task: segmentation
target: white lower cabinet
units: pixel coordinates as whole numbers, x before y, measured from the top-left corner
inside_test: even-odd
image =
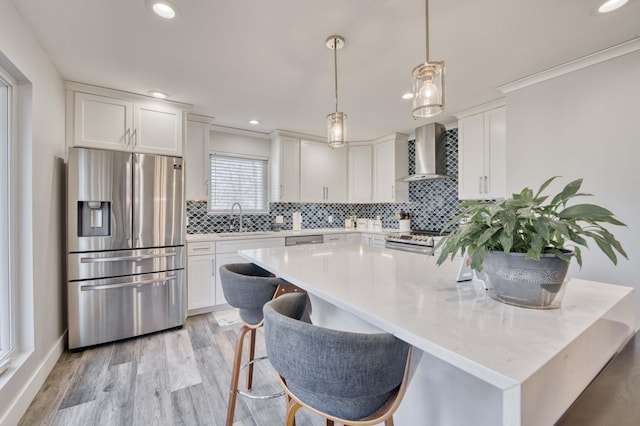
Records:
[[[244,263],[249,262],[237,253],[240,250],[275,247],[283,247],[285,244],[285,240],[283,237],[269,238],[239,240],[216,241],[216,254],[215,258],[216,270],[215,289],[216,305],[226,304],[220,279],[219,268],[223,265],[233,263]]]
[[[196,242],[194,243],[187,243],[187,308],[190,314],[204,312],[216,304],[215,293],[216,273],[215,260],[215,242]]]
[[[360,239],[361,237],[361,244],[370,246],[379,247],[385,247],[385,236],[381,234],[372,234],[362,233]]]

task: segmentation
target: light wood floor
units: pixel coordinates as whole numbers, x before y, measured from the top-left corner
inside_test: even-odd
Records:
[[[189,317],[184,328],[170,330],[75,352],[65,351],[60,358],[19,424],[24,425],[128,425],[224,425],[225,420],[233,355],[240,324],[220,327],[215,320],[213,313]],[[284,424],[285,403],[283,398],[267,400],[251,400],[238,396],[234,425],[269,426]],[[253,392],[264,394],[280,391],[274,371],[267,360],[256,363]],[[326,424],[323,419],[305,410],[300,410],[295,418],[299,426]],[[257,338],[257,356],[265,353],[263,335],[260,329]],[[241,374],[241,386],[245,383]]]

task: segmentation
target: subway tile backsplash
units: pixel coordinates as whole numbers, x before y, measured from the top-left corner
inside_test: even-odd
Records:
[[[411,225],[413,229],[426,229],[439,230],[456,214],[459,201],[457,197],[457,174],[458,168],[457,153],[458,133],[457,129],[447,130],[447,173],[455,178],[437,179],[409,183],[409,203],[327,204],[301,203],[270,203],[270,213],[262,215],[244,215],[243,220],[245,229],[249,231],[262,231],[271,230],[277,215],[282,215],[284,219],[283,230],[292,229],[292,212],[302,212],[302,228],[320,228],[343,227],[345,219],[351,214],[359,218],[375,218],[380,215],[384,228],[398,228],[398,220],[394,214],[400,210],[407,212],[411,215]],[[229,232],[229,215],[208,215],[206,201],[187,201],[187,234]],[[415,170],[414,153],[414,142],[409,141],[409,174]],[[327,220],[330,215],[333,219],[332,224]]]

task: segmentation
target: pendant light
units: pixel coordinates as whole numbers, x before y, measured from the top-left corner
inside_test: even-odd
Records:
[[[426,52],[426,62],[417,66],[412,70],[413,88],[412,115],[414,119],[432,117],[444,111],[444,62],[429,62],[429,23],[428,0],[425,0],[425,12]]]
[[[345,44],[344,37],[337,35],[333,35],[327,38],[326,43],[327,47],[334,51],[334,66],[335,88],[335,113],[332,113],[327,116],[327,137],[328,145],[333,148],[342,147],[346,145],[347,119],[347,114],[338,111],[338,91],[337,68],[337,50],[342,48]]]

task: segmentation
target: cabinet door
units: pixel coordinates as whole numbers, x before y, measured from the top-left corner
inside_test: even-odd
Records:
[[[332,148],[323,143],[325,147],[325,165],[324,169],[325,195],[325,201],[330,202],[347,202],[347,197],[348,178],[347,171],[347,150],[343,148]]]
[[[348,156],[348,170],[349,176],[348,180],[349,188],[348,200],[351,202],[370,202],[372,199],[372,146],[357,146],[349,147]]]
[[[459,189],[459,199],[483,199],[488,197],[484,194],[484,163],[485,159],[484,142],[484,115],[481,113],[463,119],[459,121],[459,143],[458,147],[459,167],[458,181]]]
[[[131,139],[131,120],[133,103],[119,99],[76,92],[74,96],[74,131],[73,142],[74,146],[90,147],[103,149],[126,150],[129,146]]]
[[[173,107],[161,105],[140,103],[134,104],[134,119],[133,148],[135,152],[155,153],[163,155],[182,156],[182,111]]]
[[[300,193],[300,140],[288,137],[282,137],[281,144],[280,179],[280,201],[294,202],[299,201]]]
[[[326,144],[319,142],[315,142],[303,140],[300,145],[300,202],[321,202],[325,200],[326,194],[326,187],[324,179],[325,161]]]
[[[484,124],[485,140],[484,149],[485,163],[484,167],[485,173],[485,180],[484,185],[485,197],[492,199],[497,198],[504,198],[506,191],[506,107],[501,107],[486,112],[484,116]]]
[[[208,157],[205,152],[208,149],[209,135],[208,125],[201,123],[189,122],[187,129],[187,141],[185,145],[185,152],[186,200],[208,200],[207,182],[209,178],[208,161]]]
[[[215,289],[216,276],[215,259],[213,255],[207,256],[188,256],[187,267],[187,306],[188,310],[192,310],[212,307],[216,304],[215,296],[216,298]]]
[[[374,200],[375,202],[395,201],[395,148],[394,141],[389,141],[374,145]]]

